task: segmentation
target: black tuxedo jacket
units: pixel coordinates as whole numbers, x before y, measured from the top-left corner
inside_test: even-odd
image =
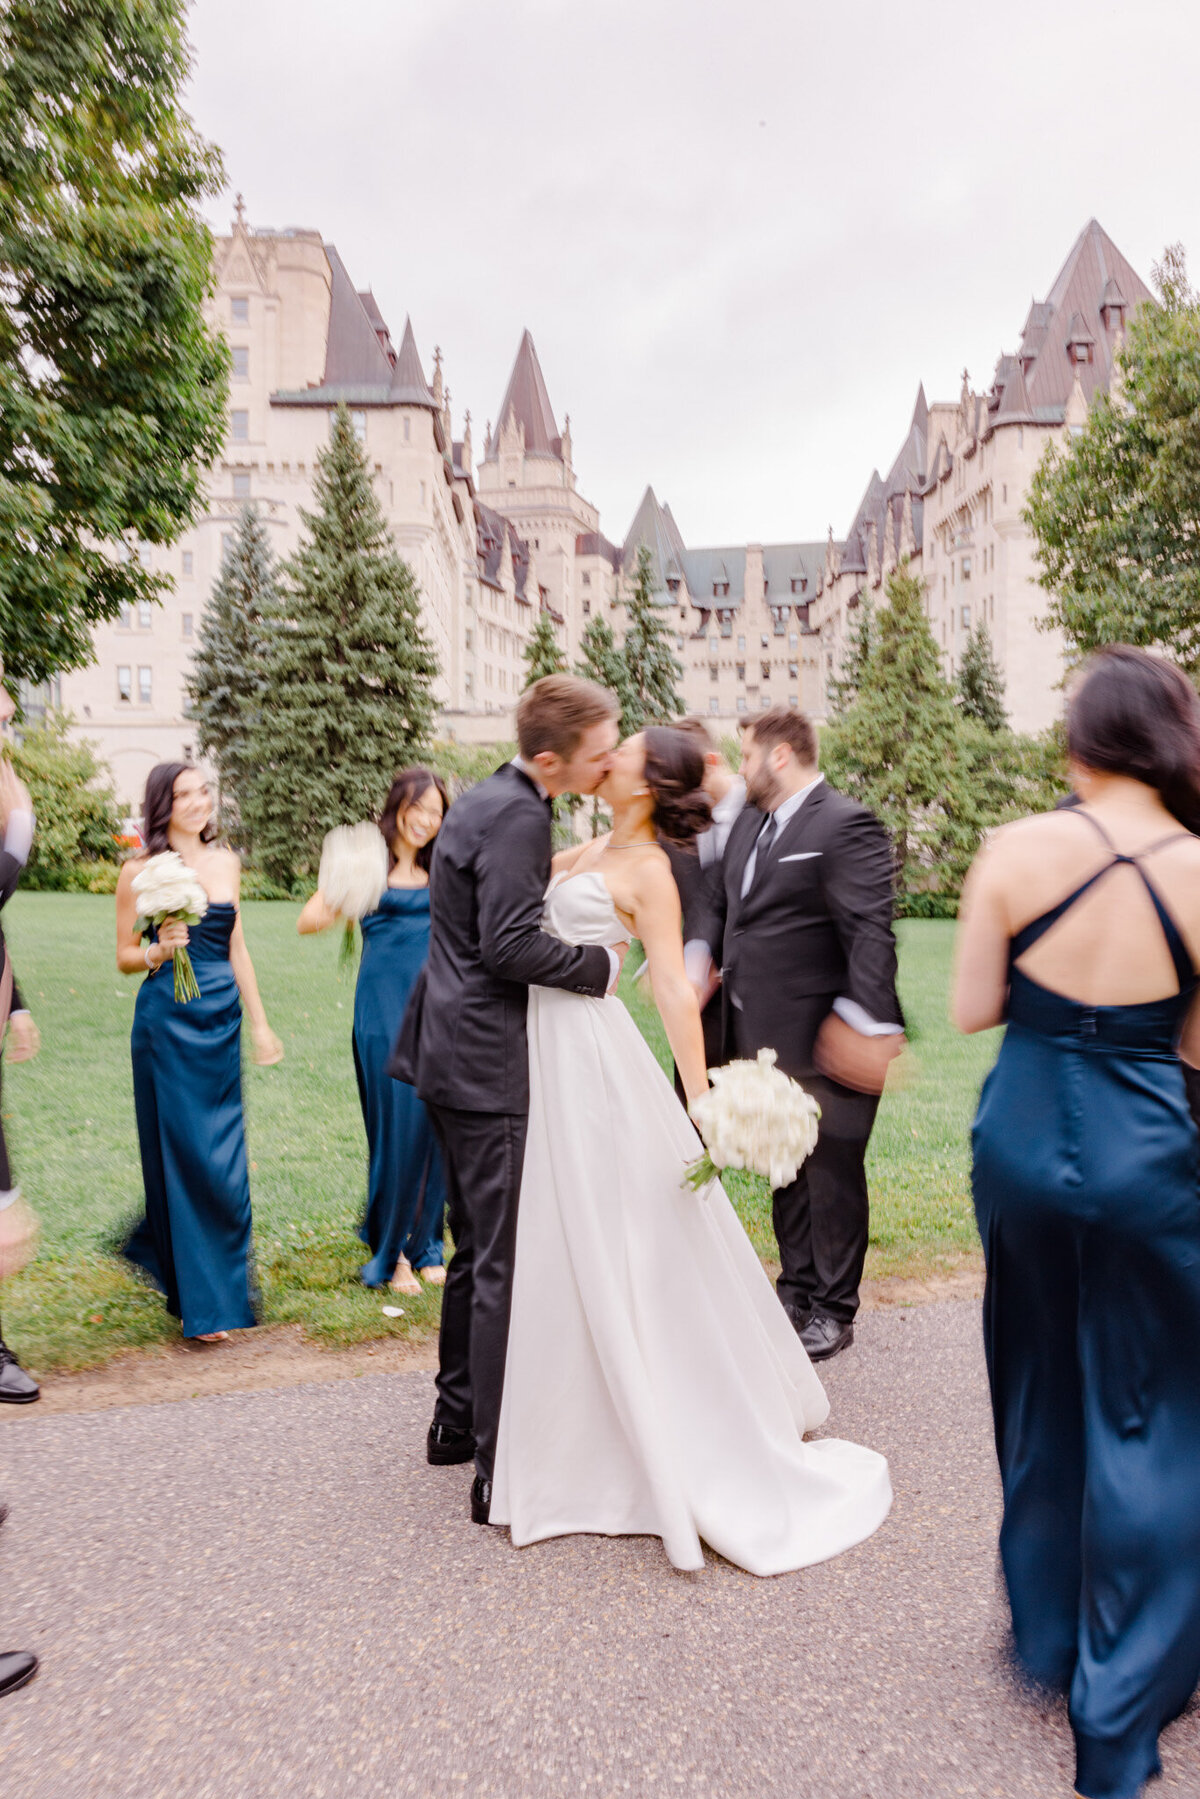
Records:
[[[810,1070],[814,1032],[839,997],[859,1003],[875,1022],[903,1025],[896,989],[896,950],[892,927],[893,857],[885,830],[868,810],[823,783],[811,792],[771,846],[744,900],[740,895],[746,866],[763,824],[763,813],[749,806],[735,822],[725,854],[721,880],[713,887],[705,937],[723,976],[727,1049],[776,1048],[781,1068],[793,1074]]]
[[[423,1100],[449,1108],[486,1113],[525,1113],[529,1102],[526,1014],[528,985],[542,985],[602,998],[612,976],[609,952],[603,946],[569,946],[541,930],[540,921],[551,862],[551,810],[529,777],[510,763],[461,797],[449,810],[437,838],[430,873],[431,929],[428,962],[413,991],[389,1066],[390,1074],[414,1086]]]

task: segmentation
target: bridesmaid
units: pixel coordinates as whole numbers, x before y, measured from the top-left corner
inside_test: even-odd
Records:
[[[254,1059],[260,1066],[280,1062],[283,1048],[267,1023],[238,911],[240,864],[236,854],[216,844],[209,788],[201,772],[183,763],[161,763],[148,776],[144,804],[144,853],[124,864],[117,887],[117,967],[125,974],[147,973],[137,996],[132,1038],[135,1105],[145,1192],[145,1213],[122,1250],[164,1292],[169,1313],[181,1319],[184,1337],[210,1342],[256,1323],[251,1268],[251,1213],[241,1085],[242,1004],[250,1016]],[[135,929],[138,907],[131,883],[150,856],[174,849],[197,876],[209,897],[208,911],[196,927],[170,922],[144,942]],[[201,996],[183,1004],[175,1002],[169,962],[183,945],[188,946]]]
[[[362,1235],[373,1253],[360,1278],[370,1287],[386,1285],[408,1294],[422,1291],[417,1272],[429,1284],[443,1285],[444,1181],[441,1158],[425,1108],[412,1088],[390,1077],[385,1069],[413,986],[427,958],[430,924],[428,873],[434,841],[450,800],[442,780],[429,770],[418,767],[402,771],[393,782],[379,824],[391,858],[388,885],[377,910],[362,919],[363,951],[356,989],[353,1040],[354,1059],[369,1150],[368,1204]],[[297,928],[302,935],[322,931],[338,921],[318,889],[301,913]]]

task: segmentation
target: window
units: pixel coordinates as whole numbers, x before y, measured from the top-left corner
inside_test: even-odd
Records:
[[[760,697],[760,709],[765,711],[770,709],[771,703],[769,695],[764,691]]]
[[[182,615],[182,635],[186,638],[191,638],[193,635],[193,614],[185,611]]]
[[[1007,504],[1007,488],[1006,484],[1002,484],[1002,504]]]
[[[798,679],[798,663],[795,661],[790,661],[788,665],[788,678],[794,680]]]
[[[585,571],[581,576],[581,586],[590,586],[591,582],[591,578],[590,573]]]
[[[747,712],[747,701],[744,695],[737,696],[736,708],[739,714]]]
[[[131,628],[133,621],[133,614],[132,607],[127,603],[123,603],[120,608],[117,621],[118,625],[123,628]]]
[[[238,470],[233,473],[233,498],[238,499],[249,499],[251,491],[251,481],[250,472],[246,470]]]
[[[231,350],[232,358],[232,375],[235,380],[244,381],[249,379],[249,346],[233,346]]]
[[[464,634],[464,640],[465,648],[469,653],[473,648],[473,634],[472,630],[468,628]]]
[[[737,641],[737,647],[739,652],[744,652],[746,648],[746,639],[744,635],[739,635]]]
[[[236,296],[231,299],[231,319],[234,324],[249,324],[249,298],[245,296]]]
[[[351,410],[350,417],[352,428],[357,439],[361,443],[365,443],[367,435],[367,416],[364,410]]]
[[[761,678],[764,680],[770,679],[771,665],[769,661],[765,660],[760,663],[761,673]]]
[[[467,672],[464,677],[464,687],[465,691],[468,696],[473,693],[473,676],[471,672]]]
[[[1023,448],[1023,427],[1018,425],[1017,442],[1018,449]]]
[[[144,629],[152,628],[152,604],[147,600],[140,600],[137,607],[137,620],[139,628]]]
[[[152,668],[142,664],[138,669],[138,698],[140,704],[150,704],[152,696]]]
[[[132,668],[128,665],[118,665],[117,670],[117,684],[118,700],[122,702],[130,702],[132,698]]]
[[[591,613],[591,607],[590,600],[585,599],[582,603],[582,613],[584,617],[589,617]]]
[[[194,553],[191,551],[184,551],[182,555],[182,572],[184,577],[192,577],[194,573]]]
[[[745,662],[737,663],[735,671],[737,680],[741,682],[745,682],[746,667]]]
[[[788,638],[789,648],[795,651],[798,647],[798,633],[792,631]]]
[[[717,663],[710,663],[709,668],[709,674],[710,682],[715,683],[719,680],[719,669]]]
[[[249,414],[247,409],[233,409],[231,416],[231,437],[234,442],[249,442]]]
[[[766,649],[770,647],[768,634],[764,633],[761,636],[760,648]]]
[[[971,609],[969,605],[963,605],[961,609],[961,624],[963,629],[969,630],[971,625]]]
[[[794,694],[789,694],[788,699],[788,703],[789,709],[798,710],[799,706],[798,695]]]
[[[726,618],[721,621],[720,633],[723,638],[729,638],[732,634],[732,625],[730,619]]]
[[[962,559],[962,580],[965,582],[971,580],[972,568],[972,558],[968,555],[964,555]]]
[[[777,637],[782,637],[785,632],[785,620],[781,617],[775,617],[773,629],[773,634]]]
[[[719,714],[720,706],[719,698],[716,696],[710,696],[709,707],[710,714]]]

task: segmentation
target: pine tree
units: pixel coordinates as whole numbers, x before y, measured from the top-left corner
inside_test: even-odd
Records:
[[[547,675],[566,672],[567,664],[558,643],[553,618],[546,609],[540,607],[533,630],[521,653],[529,668],[525,683],[526,688]]]
[[[576,672],[611,692],[617,697],[621,707],[620,731],[623,738],[633,731],[628,715],[631,696],[628,667],[607,621],[598,613],[590,619],[581,637],[582,658],[576,665]]]
[[[241,814],[254,759],[253,745],[266,686],[265,667],[269,641],[268,622],[277,604],[274,562],[267,531],[255,507],[244,506],[203,616],[199,643],[187,685],[189,699],[188,716],[196,721],[199,750],[210,759],[218,772],[222,813],[227,825]]]
[[[836,717],[845,712],[857,699],[875,644],[876,608],[870,597],[864,595],[857,607],[855,621],[848,634],[844,651],[836,674],[831,674],[828,684],[827,698],[830,710]]]
[[[958,697],[961,714],[978,720],[988,731],[997,732],[1007,728],[1004,680],[995,658],[991,637],[986,625],[982,620],[971,633],[964,653],[958,679]]]
[[[306,536],[282,571],[280,596],[272,611],[262,707],[253,737],[254,771],[243,802],[258,861],[273,878],[285,881],[316,872],[323,836],[331,827],[377,815],[394,773],[428,742],[435,708],[431,689],[439,668],[420,621],[418,589],[411,571],[398,554],[371,483],[368,464],[343,404],[335,415],[329,444],[318,457],[314,483],[315,511],[301,513]]]
[[[622,652],[627,674],[627,690],[623,698],[623,727],[628,731],[636,731],[651,723],[668,723],[686,710],[675,686],[684,670],[670,648],[668,627],[660,609],[655,603],[653,591],[653,561],[648,547],[640,545],[632,591],[626,603],[627,623]]]

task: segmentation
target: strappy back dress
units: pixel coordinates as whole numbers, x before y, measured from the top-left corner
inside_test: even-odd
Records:
[[[1019,1661],[1038,1679],[1068,1692],[1077,1750],[1077,1786],[1084,1799],[1131,1799],[1158,1769],[1158,1733],[1184,1707],[1200,1679],[1200,1196],[1197,1130],[1189,1108],[1176,1044],[1198,983],[1183,937],[1138,857],[1120,855],[1094,818],[1080,810],[1113,852],[1100,871],[1011,940],[1008,1026],[997,1061],[985,1084],[973,1131],[975,1208],[987,1265],[984,1332],[1004,1501],[1001,1549]],[[1113,868],[1137,869],[1151,899],[1177,974],[1178,993],[1146,1004],[1086,1006],[1042,986],[1019,968],[1020,958]]]

